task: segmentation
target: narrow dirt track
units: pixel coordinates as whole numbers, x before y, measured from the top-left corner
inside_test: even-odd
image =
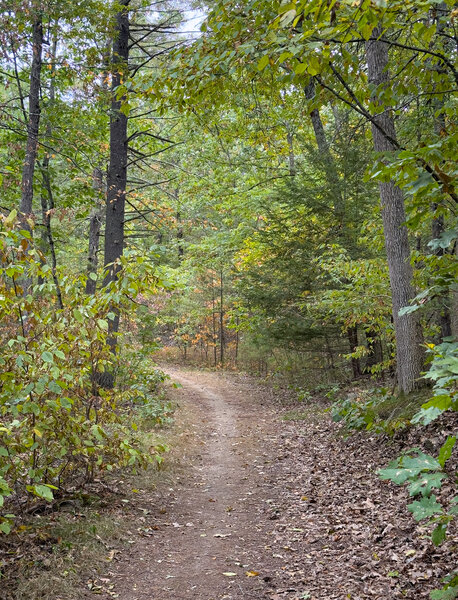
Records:
[[[265,565],[272,562],[272,552],[268,545],[265,513],[270,509],[269,486],[264,470],[269,461],[269,437],[275,418],[274,413],[250,385],[227,380],[222,375],[167,369],[172,379],[184,386],[171,392],[179,405],[178,419],[182,419],[182,435],[194,437],[186,445],[191,454],[180,459],[185,468],[177,484],[167,490],[160,507],[151,506],[151,524],[154,534],[134,544],[128,556],[123,555],[110,575],[115,594],[123,600],[213,600],[251,598],[262,598],[269,587],[269,574],[265,572]]]
[[[317,406],[302,407],[303,421],[281,421],[284,411],[274,391],[242,376],[168,369],[172,378],[184,387],[170,391],[179,406],[174,427],[173,451],[167,460],[179,466],[151,492],[145,492],[129,509],[132,522],[131,548],[116,554],[105,577],[99,579],[108,593],[97,597],[131,600],[428,600],[430,590],[441,586],[441,579],[454,569],[458,534],[456,525],[451,526],[446,543],[434,549],[421,523],[416,524],[407,508],[408,490],[380,481],[376,471],[408,447],[419,446],[425,438],[424,429],[412,428],[395,439],[362,433],[346,439],[339,434],[339,427]],[[458,426],[453,415],[438,428],[432,423],[427,434],[438,446]],[[444,490],[452,498],[452,489]],[[91,593],[79,597],[94,598]]]

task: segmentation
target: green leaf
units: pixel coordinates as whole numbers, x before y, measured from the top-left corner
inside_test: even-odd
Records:
[[[399,459],[393,463],[386,469],[379,470],[379,475],[382,480],[390,480],[397,484],[401,484],[418,476],[423,471],[435,471],[440,469],[441,467],[438,461],[432,456],[419,452],[416,457],[411,457],[407,456]]]
[[[405,468],[409,469],[432,470],[438,470],[441,466],[439,462],[432,456],[426,454],[420,451],[416,457],[411,457],[407,456],[402,459],[402,464]]]
[[[411,306],[406,306],[401,308],[398,313],[399,316],[403,316],[407,314],[410,314],[416,311],[420,308],[420,305],[409,305]]]
[[[97,321],[98,325],[102,330],[107,331],[108,331],[108,323],[107,321],[102,319],[98,319]]]
[[[451,456],[454,447],[456,442],[456,436],[449,436],[445,442],[442,446],[439,453],[438,461],[443,469],[446,462]]]
[[[446,538],[447,525],[443,523],[439,523],[433,531],[432,534],[432,540],[434,545],[439,546]]]
[[[11,531],[11,527],[9,523],[5,521],[4,521],[0,523],[0,531],[6,534],[9,534]]]
[[[280,21],[282,26],[287,26],[296,18],[297,12],[294,8],[292,8],[284,13],[281,17]]]
[[[92,272],[90,273],[89,274],[89,278],[94,281],[97,281],[97,274],[93,272]]]
[[[125,102],[123,102],[120,107],[119,109],[121,113],[128,117],[130,112],[130,107],[129,103]]]
[[[311,56],[308,60],[307,66],[307,70],[310,75],[314,76],[320,73],[321,67],[320,63],[319,58],[315,56]]]
[[[444,587],[443,589],[430,592],[430,596],[431,600],[455,600],[458,596],[458,584],[450,587]]]
[[[412,423],[422,423],[423,425],[427,425],[432,422],[440,416],[444,411],[435,407],[431,407],[427,409],[421,409],[411,420]]]
[[[447,249],[450,245],[458,236],[458,230],[454,229],[442,232],[439,238],[429,241],[428,245],[432,250],[436,250],[439,248],[443,249]]]
[[[41,357],[44,362],[52,364],[54,362],[54,358],[52,353],[48,351],[46,351],[42,353]]]
[[[282,63],[289,58],[293,57],[291,52],[283,52],[280,56],[278,60],[278,61],[280,64]]]
[[[414,517],[417,521],[434,516],[434,515],[443,513],[443,509],[441,505],[436,501],[436,497],[437,496],[433,495],[427,498],[423,498],[419,501],[416,501],[408,505],[408,508],[412,513]]]
[[[442,484],[443,479],[447,478],[445,473],[428,473],[420,474],[416,480],[412,482],[409,488],[409,492],[410,496],[414,496],[420,493],[424,496],[429,496],[433,488],[440,489]]]
[[[390,480],[399,485],[404,483],[411,477],[419,473],[417,471],[416,473],[408,472],[410,471],[401,467],[400,468],[394,469],[389,468],[385,469],[381,469],[378,471],[379,477],[383,480]]]
[[[54,498],[53,494],[49,486],[45,485],[34,485],[32,486],[27,486],[27,489],[33,493],[35,495],[48,501],[52,501]]]
[[[307,64],[303,63],[299,63],[295,68],[295,73],[299,75],[307,71]]]
[[[81,312],[77,309],[74,309],[73,311],[73,315],[76,321],[82,323],[83,321],[83,316]]]
[[[60,394],[62,391],[62,389],[58,383],[53,380],[51,380],[48,385],[48,389],[52,392],[56,394]]]
[[[259,71],[262,71],[269,63],[269,55],[264,55],[259,61],[257,67]]]
[[[17,212],[14,208],[9,214],[7,218],[5,219],[4,224],[6,225],[10,225],[16,220],[17,214]]]

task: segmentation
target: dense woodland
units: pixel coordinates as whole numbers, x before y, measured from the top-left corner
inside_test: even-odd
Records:
[[[410,421],[426,425],[457,406],[458,349],[457,100],[458,11],[453,0],[345,0],[251,1],[221,0],[192,6],[165,0],[76,1],[4,0],[0,6],[0,269],[0,531],[11,535],[33,503],[53,500],[114,469],[163,461],[163,446],[150,448],[137,424],[139,410],[160,424],[169,411],[156,394],[163,376],[152,362],[158,359],[246,371],[270,378],[290,377],[303,397],[318,388],[324,393],[352,381],[369,388],[366,407],[389,396],[400,403],[413,398],[417,409],[389,427],[403,427]],[[415,486],[414,517],[435,520],[433,542],[441,543],[456,512],[456,498],[439,503],[436,498],[456,439],[449,436],[437,457],[417,452],[401,459],[381,476]],[[358,428],[376,427],[359,404],[346,402],[337,417],[356,420]],[[442,593],[435,598],[456,598],[458,577]]]

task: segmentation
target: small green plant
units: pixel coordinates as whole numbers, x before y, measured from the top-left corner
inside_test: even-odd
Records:
[[[447,338],[439,345],[428,344],[428,352],[432,358],[431,367],[425,377],[434,382],[434,396],[429,401],[422,405],[421,409],[418,413],[412,420],[412,422],[426,425],[432,422],[444,412],[448,410],[458,411],[458,342],[455,342],[449,338]]]
[[[445,465],[451,456],[456,442],[456,436],[449,436],[439,451],[437,459],[416,449],[412,449],[400,457],[391,462],[386,468],[379,471],[379,475],[382,480],[389,480],[398,485],[409,484],[409,493],[411,497],[421,497],[409,504],[408,508],[417,521],[422,521],[435,526],[431,534],[431,538],[434,545],[439,546],[446,538],[448,527],[458,514],[458,496],[453,497],[448,500],[447,505],[439,500],[432,490],[440,490],[444,481],[450,477],[444,470]],[[431,599],[452,599],[458,597],[458,575],[449,578],[444,589],[432,592]]]

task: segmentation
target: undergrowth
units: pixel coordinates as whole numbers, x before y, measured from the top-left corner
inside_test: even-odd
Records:
[[[334,400],[333,404],[330,410],[333,421],[342,424],[345,432],[349,433],[353,430],[365,430],[377,433],[387,433],[391,435],[409,425],[412,418],[419,411],[421,406],[430,393],[426,391],[416,392],[404,396],[396,395],[386,388],[371,388],[358,390]]]

